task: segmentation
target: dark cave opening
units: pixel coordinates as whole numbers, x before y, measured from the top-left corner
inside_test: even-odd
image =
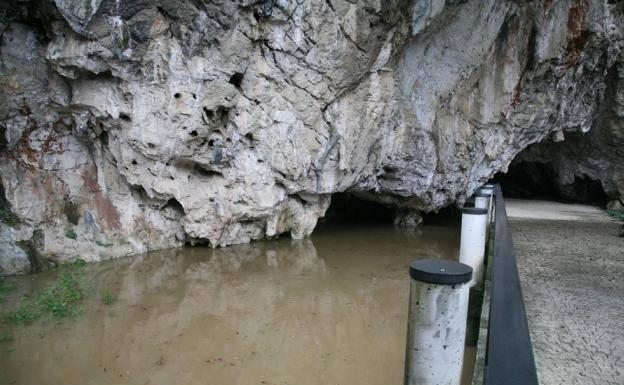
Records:
[[[455,204],[451,204],[436,211],[429,212],[425,212],[421,213],[423,220],[423,224],[434,225],[443,225],[451,223],[457,223],[461,218],[462,213],[461,208]]]
[[[510,165],[507,173],[499,173],[495,175],[494,181],[500,183],[504,196],[509,198],[530,199],[549,200],[567,203],[585,203],[605,207],[609,199],[602,186],[601,182],[586,175],[576,176],[573,182],[565,185],[560,184],[557,170],[549,164],[524,160],[522,161],[515,161]]]
[[[332,195],[330,207],[326,211],[325,216],[319,219],[318,225],[317,229],[337,224],[358,225],[356,224],[379,225],[397,225],[402,228],[404,225],[395,222],[398,218],[409,213],[409,209],[401,208],[391,204],[386,204],[363,198],[355,194],[347,193],[337,193]],[[432,212],[415,212],[416,216],[421,215],[423,224],[440,225],[445,225],[455,222],[461,218],[461,210],[454,205],[450,205],[439,210]]]
[[[366,223],[393,224],[394,216],[395,211],[394,207],[368,200],[363,199],[355,195],[347,193],[337,193],[332,195],[330,206],[326,212],[324,217],[320,219],[319,226],[342,223]]]

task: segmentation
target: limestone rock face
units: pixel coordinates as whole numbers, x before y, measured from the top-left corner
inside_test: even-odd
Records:
[[[4,197],[2,209],[4,221],[0,242],[16,245],[29,242],[30,247],[7,248],[2,274],[34,269],[37,260],[100,259],[199,242],[222,246],[288,233],[296,239],[309,235],[329,205],[332,193],[348,191],[406,210],[432,211],[467,198],[479,185],[506,167],[520,150],[551,135],[587,132],[608,120],[619,123],[622,116],[605,110],[604,104],[620,103],[620,83],[610,77],[624,62],[620,53],[624,40],[623,5],[614,1],[580,0],[529,3],[507,0],[310,0],[240,1],[45,0],[15,2],[2,6],[0,60],[0,173]]]
[[[528,162],[540,166],[555,183],[560,195],[569,199],[582,198],[591,199],[590,194],[595,193],[578,181],[594,181],[600,184],[610,202],[607,208],[623,211],[624,195],[624,63],[620,59],[607,71],[605,83],[605,96],[595,112],[596,116],[588,132],[571,131],[561,131],[550,138],[530,146],[515,158],[512,165],[521,165]],[[535,183],[543,182],[535,179]]]

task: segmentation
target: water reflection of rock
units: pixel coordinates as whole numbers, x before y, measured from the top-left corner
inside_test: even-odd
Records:
[[[272,242],[259,242],[216,249],[204,248],[188,248],[155,252],[136,257],[129,263],[121,263],[115,269],[115,277],[123,276],[120,294],[136,300],[141,294],[160,288],[174,288],[192,281],[200,281],[204,284],[212,284],[223,283],[232,278],[233,274],[242,271],[246,274],[265,274],[269,272],[287,275],[299,275],[309,273],[325,274],[327,270],[324,261],[318,257],[313,243],[310,239],[298,240],[285,239]]]
[[[301,242],[282,239],[220,249],[192,248],[165,251],[85,267],[96,274],[96,290],[109,289],[117,301],[112,307],[85,313],[83,318],[69,328],[52,332],[44,325],[19,339],[20,343],[7,366],[27,383],[42,383],[42,372],[51,383],[133,384],[142,383],[192,384],[199,383],[230,384],[251,384],[265,381],[270,384],[294,383],[301,385],[324,383],[352,383],[365,384],[400,383],[402,379],[409,279],[404,268],[409,260],[421,256],[449,257],[454,251],[454,239],[442,230],[429,229],[421,234],[379,229],[368,231],[335,230]],[[26,353],[40,350],[42,342],[37,333],[45,334],[45,348],[51,357],[62,357],[63,365],[42,356],[29,358]],[[29,362],[40,369],[36,372],[18,367],[20,362]],[[70,363],[73,369],[59,370]]]
[[[285,378],[296,373],[307,373],[303,383],[317,383],[319,374],[329,380],[345,370],[345,360],[355,359],[357,351],[364,349],[372,342],[382,350],[390,348],[391,342],[403,337],[404,331],[400,324],[403,295],[399,294],[400,280],[371,280],[362,284],[362,276],[336,274],[333,278],[324,260],[319,258],[312,240],[295,241],[281,241],[251,244],[215,250],[196,248],[154,253],[123,267],[118,297],[134,309],[106,320],[101,340],[107,349],[119,352],[114,365],[129,367],[140,364],[135,357],[150,353],[155,363],[162,354],[169,370],[179,373],[205,370],[205,362],[196,362],[188,356],[234,358],[255,361],[246,365],[244,375],[232,373],[232,368],[222,367],[211,372],[224,383],[248,383],[248,376],[270,375]],[[125,334],[130,338],[123,342],[124,349],[107,342],[110,335]],[[383,332],[370,336],[369,328],[389,323],[397,324],[396,328],[382,327]],[[160,380],[176,380],[162,371]],[[374,369],[361,368],[361,372],[374,376]],[[266,370],[274,359],[285,360]],[[333,356],[337,351],[345,355],[339,361]],[[108,278],[121,277],[115,273]],[[371,361],[367,367],[375,367]]]

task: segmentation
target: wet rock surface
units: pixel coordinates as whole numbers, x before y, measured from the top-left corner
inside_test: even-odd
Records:
[[[4,17],[0,27],[0,123],[1,137],[0,173],[8,208],[19,218],[19,234],[41,234],[33,245],[42,258],[58,261],[76,258],[96,260],[192,243],[222,246],[289,233],[294,239],[309,236],[328,207],[332,194],[345,191],[412,212],[431,212],[453,203],[461,203],[482,183],[506,167],[522,148],[547,138],[568,138],[619,121],[618,105],[621,83],[612,81],[622,66],[623,5],[615,2],[575,0],[534,4],[514,1],[340,0],[282,1],[178,1],[46,0],[16,2],[0,6]],[[612,172],[601,174],[614,196],[623,192]],[[2,232],[3,242],[21,242],[14,232]],[[24,258],[17,252],[7,258]],[[2,274],[19,271],[3,268]]]

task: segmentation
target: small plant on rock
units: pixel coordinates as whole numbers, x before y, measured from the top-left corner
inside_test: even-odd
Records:
[[[9,208],[5,207],[0,207],[0,220],[8,225],[13,227],[19,224],[19,219]]]
[[[70,228],[66,230],[65,235],[67,238],[75,240],[76,238],[77,240],[77,235],[74,229]]]
[[[79,210],[79,206],[75,203],[68,197],[66,195],[63,202],[63,210],[69,222],[75,225],[77,225],[80,219],[81,215]]]

